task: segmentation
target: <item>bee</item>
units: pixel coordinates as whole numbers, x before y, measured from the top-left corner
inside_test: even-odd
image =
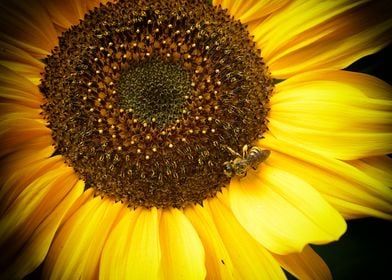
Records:
[[[245,176],[247,171],[251,168],[256,169],[264,161],[268,158],[270,154],[270,150],[265,150],[255,146],[249,148],[248,145],[244,145],[242,149],[242,156],[229,147],[227,145],[226,147],[232,154],[236,156],[236,158],[230,161],[224,162],[224,171],[225,175],[229,177],[240,176]]]

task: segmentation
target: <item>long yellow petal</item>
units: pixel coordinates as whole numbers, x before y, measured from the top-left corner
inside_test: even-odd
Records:
[[[23,49],[35,57],[42,58],[49,54],[50,52],[57,43],[57,35],[51,20],[41,4],[36,0],[26,1],[16,1],[7,0],[0,2],[0,39]]]
[[[260,146],[273,150],[272,154],[268,160],[269,164],[283,169],[301,178],[312,185],[316,189],[337,209],[347,218],[361,217],[370,215],[373,216],[390,219],[392,212],[392,192],[390,188],[391,176],[390,177],[391,161],[385,157],[379,157],[368,159],[346,162],[321,155],[315,152],[310,151],[304,146],[299,146],[289,141],[280,140],[266,133],[266,138],[260,142]]]
[[[119,203],[115,203],[110,199],[104,199],[96,197],[89,201],[67,221],[65,223],[55,238],[47,258],[47,263],[45,272],[47,276],[52,279],[94,279],[98,277],[99,266],[100,258],[104,243],[114,224],[120,211],[125,207]],[[56,252],[52,254],[52,249]]]
[[[279,262],[281,266],[299,279],[308,280],[317,279],[321,280],[325,280],[332,279],[331,273],[328,267],[325,263],[320,256],[319,256],[312,250],[310,246],[305,246],[303,251],[299,253],[294,253],[286,255],[280,255],[274,254],[275,259]]]
[[[301,251],[307,243],[321,244],[337,240],[345,231],[346,225],[343,219],[336,210],[331,207],[310,185],[296,176],[280,169],[264,164],[257,173],[249,172],[246,177],[240,179],[236,178],[231,181],[229,190],[230,204],[233,212],[240,223],[254,238],[271,251],[280,254],[284,254]]]
[[[86,0],[71,0],[67,1],[55,0],[50,1],[43,1],[46,8],[51,19],[56,25],[57,31],[59,35],[64,31],[74,25],[78,24],[81,19],[83,19],[85,14],[88,10]]]
[[[155,207],[150,209],[143,209],[140,214],[136,222],[132,232],[132,237],[127,247],[128,252],[128,256],[126,268],[126,279],[156,279],[160,273],[161,253],[159,234],[159,216],[161,210],[157,210]]]
[[[373,76],[367,74],[355,72],[339,70],[319,70],[307,72],[291,77],[285,81],[277,84],[278,92],[282,91],[315,81],[320,82],[327,82],[346,83],[357,89],[357,90],[354,96],[365,97],[365,96],[370,98],[384,100],[392,100],[390,92],[391,88],[391,85]]]
[[[88,226],[91,219],[94,220],[96,216],[100,216],[104,211],[105,206],[100,197],[96,197],[93,199],[89,200],[75,212],[73,216],[63,224],[60,230],[51,246],[45,262],[43,271],[46,278],[61,279],[80,278],[82,268],[78,266],[78,270],[71,270],[77,266],[75,263],[79,260],[79,256],[82,252],[83,242],[89,243],[88,238],[92,236],[93,229]],[[70,250],[69,244],[75,245]],[[75,236],[81,237],[76,239],[75,241]]]
[[[275,78],[283,79],[305,71],[327,68],[341,69],[346,67],[358,59],[362,57],[376,52],[388,44],[391,40],[389,35],[392,28],[392,20],[389,16],[391,10],[388,3],[384,1],[322,1],[312,0],[310,1],[294,1],[288,6],[259,24],[252,32],[255,36],[255,40],[272,73]]]
[[[216,225],[227,248],[230,254],[231,259],[237,271],[239,279],[286,279],[283,271],[277,262],[266,249],[261,246],[256,240],[252,238],[246,230],[241,226],[228,207],[223,203],[218,198],[207,200]]]
[[[33,119],[41,119],[40,116],[40,112],[41,114],[42,110],[37,108],[33,108],[15,103],[0,103],[0,109],[2,116],[6,121],[14,118],[15,114],[17,116],[23,116],[24,118]]]
[[[42,0],[43,3],[51,19],[55,25],[56,30],[58,35],[59,35],[66,30],[72,26],[78,24],[80,20],[82,20],[87,12],[97,7],[101,4],[105,4],[112,1],[108,0],[68,0],[70,1],[54,0],[50,1]]]
[[[0,144],[2,149],[0,153],[1,156],[14,152],[18,150],[27,149],[28,146],[37,145],[37,149],[44,148],[52,145],[52,139],[50,133],[50,129],[45,126],[42,120],[37,120],[26,118],[20,118],[16,116],[16,118],[6,119],[0,121]]]
[[[107,207],[105,212],[102,217],[98,217],[96,221],[95,227],[101,229],[95,231],[94,235],[91,239],[90,245],[82,257],[82,261],[84,265],[81,277],[81,279],[97,279],[99,274],[100,266],[99,268],[102,253],[104,245],[107,239],[117,222],[122,213],[128,210],[126,206],[121,203],[116,203],[110,199],[106,201]]]
[[[41,223],[50,215],[76,183],[77,179],[71,168],[62,166],[41,176],[24,189],[7,210],[0,221],[0,244],[2,251],[7,253],[1,256],[1,258],[12,258],[26,241],[30,238],[32,234]]]
[[[312,73],[307,73],[281,83],[276,86],[276,92],[271,99],[271,105],[269,129],[275,137],[289,139],[305,146],[310,150],[326,156],[347,160],[387,154],[392,152],[392,100],[391,95],[392,87],[379,79],[364,74],[342,71],[320,71]]]
[[[90,201],[95,198],[94,189],[92,188],[87,188],[89,189],[85,189],[85,190],[81,196],[79,197],[77,201],[75,201],[70,208],[66,213],[62,221],[62,225],[63,224],[69,220],[82,206],[86,204]]]
[[[199,205],[185,208],[185,213],[186,215],[193,225],[198,233],[201,240],[202,240],[205,252],[205,264],[207,271],[207,279],[238,279],[239,276],[237,271],[235,270],[227,249],[224,244],[222,238],[217,229],[215,222],[214,222],[210,208]]]
[[[29,143],[24,145],[23,148],[12,153],[8,154],[4,156],[0,159],[0,183],[2,186],[0,193],[0,200],[2,201],[6,200],[10,202],[14,201],[15,195],[10,195],[10,198],[5,198],[9,194],[13,193],[16,195],[20,193],[18,190],[22,191],[27,185],[24,185],[17,183],[19,185],[14,185],[13,180],[17,179],[17,176],[25,176],[21,173],[19,171],[31,166],[32,167],[37,163],[45,161],[52,155],[54,150],[53,146],[42,145],[43,140],[39,139],[34,139]],[[1,205],[0,209],[5,209],[8,205]],[[27,184],[31,183],[31,181],[26,181]],[[60,157],[56,157],[56,159],[60,159]],[[11,188],[16,187],[13,189]]]
[[[235,0],[231,1],[219,0],[214,0],[212,5],[216,6],[221,5],[223,9],[228,9],[228,13],[232,16],[241,21],[242,23],[247,24],[252,21],[261,19],[266,17],[286,5],[291,1],[287,0],[284,1],[280,0],[251,0],[247,1]]]
[[[385,185],[386,186],[392,186],[392,172],[391,174],[392,166],[392,159],[388,156],[379,156],[377,157],[363,158],[363,159],[347,162],[351,165],[362,171],[364,173],[374,178],[381,178]]]
[[[76,182],[72,169],[64,166],[62,166],[44,174],[35,180],[22,192],[18,196],[6,211],[0,222],[1,226],[0,243],[3,244],[8,239],[14,236],[19,229],[19,234],[24,235],[25,233],[19,227],[28,227],[29,223],[35,224],[40,222],[46,216],[39,212],[44,211],[51,208],[51,206],[60,200],[69,187]],[[51,201],[47,202],[45,200],[51,195],[55,195]],[[35,221],[31,218],[35,217],[41,220]]]
[[[31,236],[26,242],[23,247],[12,261],[6,268],[0,272],[4,277],[4,279],[19,278],[21,279],[38,267],[42,262],[46,256],[54,236],[59,226],[62,219],[67,211],[71,206],[80,196],[83,192],[84,185],[81,180],[76,186],[74,186],[70,192],[53,211],[35,230]]]
[[[203,245],[195,230],[190,222],[179,209],[168,209],[162,211],[160,222],[160,241],[162,253],[162,260],[161,267],[163,279],[205,279],[206,274],[205,263],[205,257]]]
[[[338,198],[335,196],[328,195],[324,195],[325,199],[339,211],[346,220],[361,218],[372,216],[375,217],[388,220],[392,220],[392,214],[389,214],[385,211],[381,211],[373,207],[371,203],[363,203],[355,201],[351,202],[350,200]],[[390,208],[388,212],[390,213]]]
[[[132,237],[133,229],[140,214],[143,209],[141,208],[136,208],[138,209],[125,211],[121,218],[111,232],[104,246],[99,267],[99,278],[104,280],[117,279],[126,279],[126,272],[128,264],[129,247]]]
[[[34,83],[22,75],[26,73],[18,73],[0,64],[0,101],[3,103],[15,103],[33,108],[39,109],[42,102],[42,97],[38,89]],[[28,63],[24,57],[17,60],[22,60],[21,64]],[[4,56],[8,58],[8,54]],[[39,72],[37,74],[39,77]]]
[[[34,84],[37,85],[39,84],[41,77],[40,73],[42,73],[44,68],[44,64],[40,61],[21,49],[0,40],[0,64],[25,77]]]
[[[34,181],[46,173],[62,166],[63,164],[63,159],[59,156],[49,158],[40,158],[36,161],[31,163],[29,162],[26,166],[24,161],[22,159],[20,168],[15,169],[7,170],[9,172],[0,172],[1,183],[0,196],[0,215],[3,215],[5,212],[15,200],[23,191],[27,187]],[[6,168],[2,168],[2,171]]]

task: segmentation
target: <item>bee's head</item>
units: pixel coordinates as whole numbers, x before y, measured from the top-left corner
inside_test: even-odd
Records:
[[[231,178],[231,177],[235,176],[236,173],[235,170],[234,166],[232,161],[228,161],[224,163],[224,174],[229,177]]]

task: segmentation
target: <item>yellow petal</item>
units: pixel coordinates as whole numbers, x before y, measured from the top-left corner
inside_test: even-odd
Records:
[[[162,253],[162,260],[161,267],[163,279],[205,279],[206,271],[204,263],[205,259],[203,245],[195,230],[189,221],[179,209],[167,209],[162,212],[160,223],[160,241]]]
[[[0,3],[0,17],[1,21],[0,28],[0,39],[23,49],[35,57],[42,58],[49,54],[50,52],[57,43],[57,35],[51,20],[41,4],[34,0],[30,1],[11,1],[5,0]]]
[[[150,209],[143,209],[140,214],[136,222],[132,232],[132,237],[126,249],[128,253],[125,279],[156,279],[159,274],[161,259],[161,253],[159,237],[159,215],[161,210],[157,210],[155,207]]]
[[[99,279],[126,279],[126,272],[128,264],[128,256],[130,253],[129,245],[131,242],[133,231],[135,224],[138,219],[140,214],[144,210],[141,208],[136,208],[138,209],[125,211],[119,221],[113,229],[108,237],[103,249],[99,269]]]
[[[62,219],[67,211],[71,206],[83,192],[84,184],[80,181],[52,212],[35,230],[31,236],[26,242],[23,247],[12,261],[7,267],[5,271],[3,269],[0,273],[6,279],[16,278],[21,279],[38,267],[45,258],[51,244],[53,237],[57,230]]]
[[[285,138],[305,146],[310,150],[326,156],[347,160],[386,154],[392,152],[392,103],[391,96],[387,99],[374,96],[386,96],[392,92],[392,87],[377,78],[358,73],[342,71],[320,71],[301,75],[293,79],[289,79],[276,86],[276,92],[271,99],[271,105],[269,129],[276,138]]]
[[[362,218],[366,217],[371,216],[383,219],[392,220],[392,214],[388,214],[384,211],[378,210],[369,203],[363,204],[359,202],[352,202],[349,200],[343,199],[328,195],[324,195],[325,199],[339,211],[346,220],[353,219]],[[389,208],[389,213],[391,212]]]
[[[33,108],[39,109],[42,102],[42,97],[36,85],[24,77],[22,73],[17,73],[7,68],[0,64],[0,101],[3,103],[15,103]],[[37,74],[39,75],[39,71]]]
[[[327,68],[342,69],[362,57],[376,52],[389,43],[392,26],[392,20],[389,16],[389,3],[382,1],[328,1],[322,2],[315,0],[309,1],[294,1],[289,5],[264,21],[251,32],[255,35],[255,40],[272,73],[275,78],[283,79],[305,71]]]
[[[40,73],[42,73],[44,68],[44,64],[40,61],[21,49],[14,46],[10,44],[0,41],[0,64],[25,77],[30,81],[36,85],[38,85],[40,81],[41,77]],[[1,66],[0,71],[3,71]]]
[[[55,0],[49,1],[44,1],[44,5],[48,12],[52,21],[57,25],[59,36],[62,31],[64,31],[74,25],[78,24],[80,20],[84,18],[85,13],[88,11],[87,4],[85,0],[71,0],[67,1]]]
[[[80,208],[63,226],[56,236],[54,240],[47,258],[45,274],[52,279],[94,279],[98,277],[99,266],[100,258],[103,246],[110,231],[120,212],[124,206],[119,203],[115,203],[110,199],[103,199],[99,197],[95,197]]]
[[[11,153],[15,151],[25,149],[29,146],[36,145],[38,149],[46,147],[51,146],[53,141],[51,137],[49,128],[45,127],[45,126],[42,120],[37,120],[26,118],[19,118],[17,115],[15,118],[5,119],[0,122],[0,145],[2,148],[0,155],[3,155]]]
[[[224,244],[221,236],[218,231],[212,216],[211,210],[207,207],[196,205],[195,206],[186,208],[184,212],[195,228],[203,244],[205,252],[205,264],[207,271],[207,279],[238,279],[239,274],[235,270],[227,249]]]
[[[361,217],[370,215],[382,218],[391,218],[392,210],[392,192],[390,188],[391,175],[390,177],[391,160],[383,157],[346,162],[321,155],[312,151],[308,151],[307,147],[297,145],[289,141],[279,140],[267,133],[265,139],[259,143],[261,146],[272,150],[272,154],[268,160],[269,164],[285,170],[301,178],[309,183],[321,193],[324,197],[327,200],[347,218]]]
[[[113,229],[121,213],[128,210],[126,206],[121,203],[114,203],[114,201],[108,200],[106,210],[102,217],[98,217],[96,221],[95,228],[96,228],[94,235],[91,239],[90,245],[81,260],[85,262],[84,265],[81,277],[81,279],[98,279],[100,260],[104,245],[108,237]],[[96,230],[99,228],[101,230]]]
[[[229,8],[232,7],[235,1],[236,0],[213,0],[212,3],[214,6],[221,5],[225,8]]]
[[[63,166],[46,173],[37,179],[24,189],[15,200],[7,209],[0,222],[0,245],[7,254],[1,256],[5,258],[11,258],[30,237],[40,223],[42,223],[48,215],[50,215],[76,183],[77,179],[71,168]]]
[[[100,267],[100,279],[155,279],[158,277],[160,260],[159,233],[158,232],[159,214],[156,208],[151,209],[138,208],[127,211],[111,233],[103,249]]]
[[[354,87],[358,90],[354,96],[364,97],[366,96],[373,99],[392,100],[390,93],[391,85],[373,76],[362,73],[339,70],[318,70],[304,73],[294,76],[283,82],[277,84],[278,92],[300,86],[300,85],[310,83],[314,81],[321,82],[328,82],[330,81],[344,84],[346,83]]]
[[[104,210],[105,206],[100,197],[96,197],[88,201],[76,211],[72,217],[63,224],[51,246],[44,265],[44,272],[45,278],[60,279],[64,279],[79,278],[81,274],[81,267],[76,271],[71,271],[69,267],[74,268],[75,266],[75,261],[79,260],[78,255],[82,253],[81,250],[84,244],[89,242],[88,237],[91,237],[93,229],[89,225],[89,221],[97,216],[100,216]],[[74,246],[71,250],[71,252],[68,244],[72,244]],[[75,236],[80,236],[80,240],[75,240]],[[65,278],[61,278],[63,274]]]
[[[0,166],[2,167],[0,170],[0,183],[2,186],[0,190],[0,214],[2,214],[23,190],[36,179],[44,173],[34,174],[35,170],[24,178],[23,172],[16,172],[23,170],[25,171],[30,169],[24,169],[28,166],[34,167],[34,165],[39,166],[39,162],[43,162],[51,154],[50,149],[38,150],[37,149],[20,151],[11,155],[9,155],[0,160]],[[45,165],[49,167],[47,171],[45,170],[44,172],[50,171],[58,167],[62,162],[58,165],[49,161]]]
[[[272,252],[280,254],[284,254],[301,251],[307,243],[321,244],[337,240],[345,231],[346,225],[343,219],[309,184],[297,177],[276,167],[270,167],[265,163],[257,174],[249,172],[245,178],[233,179],[230,184],[229,194],[232,211],[242,226],[259,242]]]
[[[27,187],[34,181],[46,173],[55,169],[63,165],[63,159],[59,156],[49,158],[39,158],[34,162],[26,164],[26,162],[22,160],[20,162],[20,167],[15,169],[3,170],[7,168],[2,168],[2,171],[7,171],[0,173],[0,178],[4,181],[0,190],[0,215],[3,215],[7,209],[22,192]]]
[[[89,189],[85,189],[85,190],[75,203],[73,203],[69,210],[66,213],[62,221],[62,224],[69,220],[82,206],[86,204],[90,201],[95,198],[94,189],[92,188],[87,188]],[[85,183],[82,180],[83,184]]]
[[[32,142],[27,145],[22,149],[15,152],[7,155],[0,159],[0,183],[2,187],[0,191],[0,200],[6,204],[5,200],[12,202],[16,197],[10,193],[18,194],[32,181],[26,181],[26,185],[21,184],[17,183],[19,185],[14,185],[13,181],[18,178],[12,176],[25,176],[20,171],[27,167],[33,167],[36,163],[44,161],[48,159],[53,153],[54,148],[51,146],[47,146],[41,145],[40,139],[38,139],[38,144],[35,138]],[[0,209],[4,209],[9,206],[4,205],[0,205]],[[60,156],[55,158],[60,160]],[[10,197],[8,198],[8,194]]]
[[[362,159],[353,161],[349,161],[349,164],[355,167],[360,170],[364,173],[373,178],[378,178],[382,180],[386,186],[392,186],[392,172],[391,174],[392,166],[392,159],[388,156],[379,156],[377,157],[364,158]]]
[[[33,221],[31,216],[38,216],[43,215],[38,211],[44,211],[54,204],[56,205],[56,201],[61,200],[64,192],[66,193],[69,188],[75,183],[75,178],[73,175],[73,170],[67,166],[62,166],[44,174],[35,180],[21,192],[12,204],[7,209],[1,220],[1,227],[0,243],[4,243],[7,239],[12,237],[21,227],[27,227],[29,223],[38,223],[41,221]],[[53,195],[58,192],[58,197],[53,197],[53,201],[47,202],[48,194]],[[19,230],[19,234],[23,234],[25,233]],[[39,218],[42,220],[44,216]]]
[[[251,0],[247,1],[235,0],[229,1],[221,0],[214,0],[212,5],[216,6],[221,5],[223,9],[228,9],[228,13],[232,16],[239,20],[243,23],[246,24],[254,20],[258,20],[265,17],[286,5],[290,1],[272,0]]]
[[[14,118],[15,115],[22,116],[25,118],[32,119],[40,119],[40,114],[42,111],[41,109],[28,107],[26,106],[15,103],[0,103],[0,110],[3,118],[8,120]]]
[[[241,226],[227,206],[218,199],[215,198],[208,201],[214,220],[227,249],[228,249],[232,262],[238,274],[238,279],[285,279],[283,271],[277,262],[266,249],[261,246],[256,240],[252,238],[246,230]]]
[[[331,273],[328,267],[325,263],[320,256],[319,256],[312,250],[310,246],[305,246],[303,251],[299,253],[294,253],[286,255],[280,255],[274,254],[275,259],[279,262],[281,266],[299,279],[308,280],[317,279],[321,280],[325,280],[332,279]]]

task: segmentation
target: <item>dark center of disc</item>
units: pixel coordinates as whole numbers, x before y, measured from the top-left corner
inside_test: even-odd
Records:
[[[155,122],[161,127],[174,121],[180,117],[187,97],[191,92],[191,82],[188,73],[183,70],[177,65],[158,58],[153,59],[148,59],[132,65],[126,70],[122,72],[118,84],[118,95],[120,107],[126,110],[132,111],[134,115],[144,122]]]

